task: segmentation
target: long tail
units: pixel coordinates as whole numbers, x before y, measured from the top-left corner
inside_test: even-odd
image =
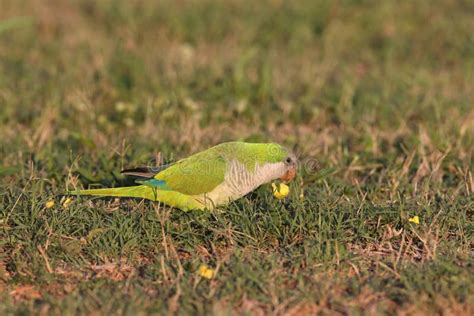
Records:
[[[142,198],[154,201],[158,201],[158,197],[157,190],[149,186],[143,185],[138,186],[124,187],[112,188],[94,189],[71,191],[67,194],[74,195],[87,195],[98,196],[121,197],[129,197]]]

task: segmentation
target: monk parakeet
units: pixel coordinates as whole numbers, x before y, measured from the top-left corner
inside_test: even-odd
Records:
[[[297,161],[295,155],[280,145],[273,143],[259,143],[229,142],[215,146],[169,165],[162,166],[154,170],[149,168],[139,168],[124,170],[122,174],[138,176],[143,179],[137,180],[138,186],[113,188],[82,190],[71,192],[71,194],[119,197],[135,197],[158,201],[181,210],[202,209],[211,209],[238,199],[265,183],[278,179],[287,182],[293,179],[296,173],[296,167]]]

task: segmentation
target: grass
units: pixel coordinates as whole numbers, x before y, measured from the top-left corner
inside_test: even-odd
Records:
[[[273,1],[71,1],[41,1],[2,1],[0,14],[0,314],[154,313],[187,314],[441,314],[468,315],[474,312],[473,160],[474,136],[474,7],[470,1]],[[184,212],[137,200],[75,199],[64,207],[64,190],[98,184],[109,186],[131,184],[118,173],[121,168],[176,159],[228,140],[276,141],[295,149],[303,163],[288,200],[275,201],[268,185],[216,212]],[[201,278],[196,271],[204,264],[216,271],[213,279]],[[417,214],[420,224],[408,221]],[[52,208],[46,208],[47,201],[56,201]]]

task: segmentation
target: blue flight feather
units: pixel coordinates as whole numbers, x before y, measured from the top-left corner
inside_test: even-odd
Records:
[[[135,181],[138,183],[145,185],[162,190],[167,190],[169,189],[167,186],[165,181],[152,178],[149,178],[151,179]]]

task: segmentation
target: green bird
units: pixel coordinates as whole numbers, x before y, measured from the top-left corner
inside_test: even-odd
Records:
[[[277,179],[287,182],[292,180],[296,173],[297,161],[295,155],[280,145],[273,143],[259,143],[230,142],[220,144],[169,165],[162,166],[155,169],[146,167],[124,170],[123,174],[136,176],[140,178],[137,186],[99,189],[82,190],[71,192],[69,194],[83,195],[142,198],[163,203],[182,210],[203,209],[212,209],[220,205],[224,205],[241,197],[252,191],[261,185]]]

